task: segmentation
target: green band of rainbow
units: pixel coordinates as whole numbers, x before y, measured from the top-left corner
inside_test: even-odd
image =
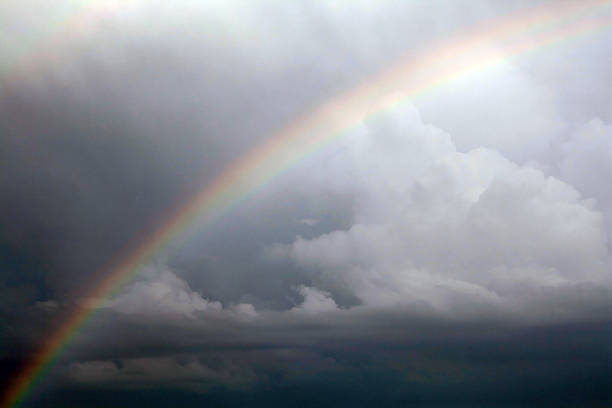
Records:
[[[179,208],[144,241],[128,251],[118,264],[110,268],[87,296],[88,302],[77,307],[73,314],[52,335],[10,385],[0,403],[0,407],[15,407],[19,406],[104,301],[113,295],[138,274],[139,270],[173,240],[193,225],[206,226],[250,194],[271,181],[280,173],[312,154],[326,147],[347,129],[364,119],[470,75],[476,75],[481,71],[508,59],[609,28],[612,24],[610,13],[610,1],[595,0],[560,3],[534,8],[495,20],[452,39],[441,42],[423,52],[407,57],[362,85],[325,103],[291,123],[249,153],[230,165],[212,182],[185,204]],[[83,10],[85,2],[74,2]],[[104,7],[108,7],[109,1],[103,1]]]

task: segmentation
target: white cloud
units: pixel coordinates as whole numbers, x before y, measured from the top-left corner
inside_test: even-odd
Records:
[[[257,316],[257,313],[255,308],[252,304],[244,303],[239,303],[241,304],[237,304],[230,307],[230,310],[239,316],[249,317],[253,317]]]
[[[143,273],[143,279],[138,280],[128,287],[107,306],[122,313],[155,316],[181,316],[194,319],[199,314],[222,313],[226,316],[237,317],[253,317],[257,315],[253,305],[243,303],[232,305],[225,309],[221,303],[203,298],[199,293],[193,291],[186,282],[166,267],[159,267],[153,266]]]
[[[136,282],[119,296],[112,301],[111,307],[116,310],[125,313],[152,314],[176,314],[188,317],[193,317],[194,313],[212,310],[222,310],[222,305],[218,302],[212,302],[201,297],[201,295],[192,291],[186,282],[169,270],[165,269],[146,274],[146,280]]]
[[[533,315],[544,316],[554,302],[542,304],[537,297],[568,298],[567,288],[588,283],[595,288],[605,283],[609,272],[606,231],[602,216],[592,200],[586,200],[571,186],[532,167],[517,165],[492,149],[480,148],[464,153],[456,151],[448,135],[432,126],[423,124],[414,107],[407,107],[367,122],[349,134],[312,177],[309,188],[352,192],[355,196],[353,222],[351,228],[331,232],[312,239],[297,238],[292,245],[274,247],[270,252],[277,258],[283,254],[299,265],[312,271],[315,285],[325,288],[347,288],[366,306],[408,305],[448,315],[508,312],[524,316]],[[545,309],[532,310],[529,306],[536,304]]]
[[[292,309],[294,312],[301,312],[309,314],[316,314],[338,310],[338,306],[332,297],[330,293],[323,291],[313,287],[304,286],[302,285],[297,288],[298,292],[305,298],[302,303]]]

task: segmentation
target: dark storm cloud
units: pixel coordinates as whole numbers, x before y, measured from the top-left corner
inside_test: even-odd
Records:
[[[25,74],[12,83],[4,84],[1,104],[3,144],[2,175],[3,237],[6,261],[16,272],[7,274],[6,279],[20,279],[35,285],[41,299],[54,298],[56,286],[81,284],[101,265],[144,231],[159,222],[167,209],[185,200],[227,164],[316,100],[330,95],[344,86],[338,79],[326,76],[327,67],[284,66],[245,60],[239,44],[228,43],[228,50],[220,49],[215,35],[184,36],[186,28],[176,27],[176,21],[160,23],[163,34],[151,47],[151,37],[159,33],[129,34],[130,23],[138,27],[142,23],[138,18],[133,22],[111,21],[91,37],[71,39],[69,45],[53,50],[59,58],[51,58],[42,66],[26,66]],[[212,18],[211,25],[222,23]],[[173,18],[186,17],[180,13]]]
[[[508,325],[503,322],[442,322],[398,312],[364,312],[345,320],[340,316],[330,317],[325,321],[296,316],[287,321],[278,315],[265,317],[263,322],[228,322],[212,317],[201,323],[177,319],[153,326],[142,319],[99,314],[92,335],[98,342],[80,341],[55,369],[37,402],[60,400],[76,403],[92,390],[100,405],[112,403],[125,407],[137,392],[154,393],[162,388],[180,403],[203,403],[220,398],[232,407],[250,400],[261,404],[272,401],[287,403],[293,398],[305,403],[334,404],[347,406],[376,400],[385,407],[404,403],[431,406],[444,403],[523,404],[527,402],[553,405],[562,402],[570,405],[604,403],[610,399],[608,378],[611,328],[609,321],[541,326]],[[130,333],[127,337],[108,336],[110,326],[118,333]],[[307,396],[314,393],[320,397]]]
[[[40,44],[24,42],[31,49],[33,66],[27,57],[15,68],[8,51],[6,65],[12,69],[9,82],[3,82],[0,104],[2,144],[0,221],[2,225],[0,282],[4,344],[36,343],[41,331],[22,323],[33,302],[52,300],[70,306],[104,267],[163,220],[171,209],[207,183],[219,170],[304,109],[350,83],[350,75],[330,72],[328,66],[312,67],[297,61],[291,66],[248,58],[241,43],[227,43],[227,49],[220,49],[216,32],[187,35],[190,29],[182,27],[181,12],[168,22],[164,13],[153,12],[163,35],[138,26],[143,21],[108,20],[95,30],[69,39],[67,44],[50,42],[56,48],[47,49],[47,38],[38,39]],[[177,256],[177,262],[198,288],[210,288],[206,294],[220,299],[258,296],[253,302],[274,307],[287,304],[282,291],[296,282],[294,278],[277,289],[261,283],[253,291],[244,273],[246,288],[224,282],[230,270],[238,274],[256,253],[249,243],[258,239],[251,237],[234,246],[235,233],[224,240],[234,249],[212,248],[218,260],[211,267],[198,256]],[[5,33],[6,47],[20,49],[20,37]],[[4,4],[7,16],[21,13],[18,4]],[[23,22],[34,30],[46,22],[33,18]],[[8,346],[4,348],[4,359],[21,358]],[[209,21],[220,29],[227,16]],[[234,256],[237,246],[243,255],[238,259]],[[196,16],[205,11],[196,8]]]
[[[1,103],[3,144],[2,187],[3,246],[5,262],[17,270],[6,274],[6,279],[20,279],[36,286],[42,299],[55,297],[53,286],[72,285],[75,277],[79,283],[86,281],[95,270],[143,231],[160,221],[167,209],[183,201],[228,162],[264,136],[275,125],[260,116],[271,113],[249,102],[254,98],[266,100],[266,91],[257,82],[267,81],[256,74],[217,73],[204,62],[193,68],[193,61],[182,61],[168,49],[148,49],[129,42],[114,44],[110,50],[102,47],[71,56],[71,73],[78,79],[67,82],[58,72],[42,72],[35,85],[19,83],[5,87]],[[96,53],[106,51],[107,61]]]

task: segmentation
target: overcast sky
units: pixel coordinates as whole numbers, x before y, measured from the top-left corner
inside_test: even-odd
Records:
[[[612,403],[612,234],[612,31],[609,27],[508,59],[357,122],[324,148],[283,172],[214,222],[175,239],[103,306],[81,330],[26,401],[31,407],[356,406],[605,406]],[[533,1],[194,1],[117,1],[19,0],[0,3],[0,380],[7,385],[76,306],[87,300],[91,286],[132,243],[142,241],[173,209],[212,181],[221,171],[296,118],[404,60],[485,23],[536,6]],[[612,19],[612,6],[605,2],[594,12]],[[540,2],[554,10],[560,1]]]

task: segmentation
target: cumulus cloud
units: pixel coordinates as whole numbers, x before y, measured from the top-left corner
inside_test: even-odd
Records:
[[[292,309],[294,312],[301,312],[309,314],[315,314],[338,310],[338,307],[336,303],[328,292],[322,291],[316,288],[304,286],[297,287],[299,293],[303,296],[304,299],[302,303]]]
[[[270,252],[278,258],[284,254],[298,264],[313,271],[313,279],[331,290],[336,286],[347,288],[366,306],[407,305],[429,309],[447,315],[466,313],[505,313],[546,318],[547,314],[574,316],[576,303],[568,300],[570,288],[580,285],[592,288],[595,303],[604,300],[597,287],[607,281],[609,273],[607,235],[603,216],[594,200],[585,198],[572,186],[527,165],[518,165],[492,149],[480,148],[463,153],[456,150],[449,135],[433,126],[424,124],[414,107],[409,106],[369,121],[343,139],[342,144],[321,169],[321,174],[313,185],[331,189],[351,189],[355,196],[352,225],[348,229],[329,232],[311,239],[297,238],[293,244],[273,247]],[[557,298],[558,303],[543,307],[540,297]]]
[[[210,310],[222,310],[220,302],[211,302],[202,298],[200,294],[191,291],[187,283],[168,270],[162,270],[153,274],[149,273],[145,281],[138,281],[111,302],[110,307],[115,310],[125,313],[136,313],[157,315],[174,314],[183,315],[187,317],[193,317],[194,313]]]
[[[165,317],[180,316],[193,319],[197,314],[216,313],[224,312],[239,316],[252,317],[256,315],[255,308],[250,304],[241,303],[233,305],[224,310],[223,305],[218,301],[211,301],[202,297],[200,293],[193,291],[186,282],[166,267],[153,266],[143,273],[144,279],[139,279],[128,287],[118,296],[110,301],[107,307],[121,313]]]

